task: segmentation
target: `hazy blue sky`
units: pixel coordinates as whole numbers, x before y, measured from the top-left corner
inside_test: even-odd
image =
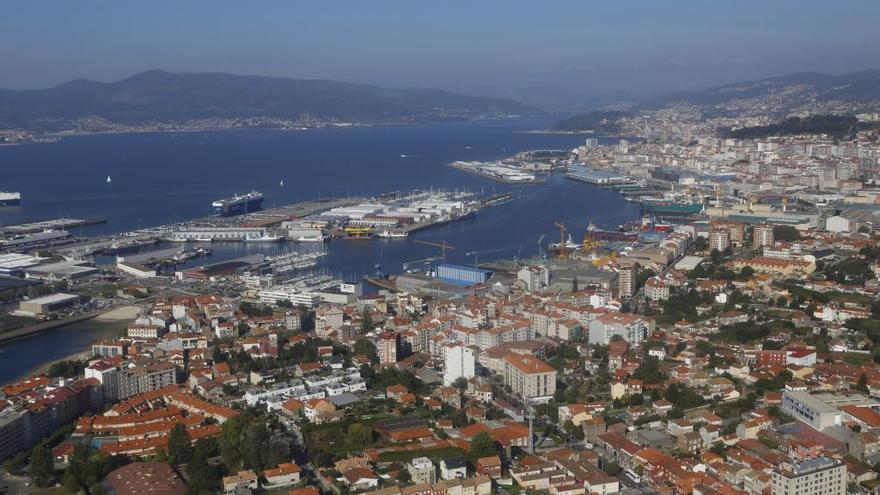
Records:
[[[419,1],[190,1],[3,1],[0,20],[0,86],[13,89],[47,87],[76,77],[112,81],[152,67],[172,71],[207,71],[333,79],[400,87],[434,87],[479,94],[508,94],[525,98],[657,93],[801,71],[843,72],[880,67],[880,1],[684,1],[662,0],[630,1]]]

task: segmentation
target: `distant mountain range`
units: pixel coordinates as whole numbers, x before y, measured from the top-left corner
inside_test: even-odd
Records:
[[[21,127],[32,130],[57,130],[67,128],[80,119],[100,118],[115,124],[142,124],[156,122],[180,122],[202,119],[232,119],[271,118],[297,120],[306,115],[314,119],[376,124],[458,120],[540,114],[538,108],[506,98],[467,96],[434,89],[389,89],[372,86],[334,81],[234,75],[219,73],[173,73],[151,70],[111,83],[82,80],[74,80],[48,89],[16,91],[0,89],[0,128]]]
[[[557,122],[552,128],[565,131],[588,130],[605,133],[612,133],[619,128],[619,120],[645,110],[654,110],[682,104],[696,107],[704,117],[766,116],[780,120],[793,114],[824,115],[848,115],[859,112],[880,111],[880,70],[867,70],[841,75],[831,75],[819,73],[798,73],[755,81],[733,83],[705,90],[674,93],[645,101],[630,108],[627,112],[602,110],[579,114]]]
[[[599,111],[597,110],[573,116],[556,122],[552,127],[553,130],[564,131],[575,131],[590,130],[602,134],[609,134],[614,133],[620,130],[619,119],[631,115],[629,112],[615,111]]]
[[[745,113],[756,110],[760,106],[765,107],[768,113],[780,115],[838,104],[854,109],[863,108],[868,109],[880,106],[880,70],[875,69],[839,75],[833,75],[810,72],[798,73],[754,81],[733,83],[701,91],[680,92],[654,99],[643,104],[638,108],[647,109],[659,108],[676,103],[686,103],[699,106],[710,113],[732,115]]]

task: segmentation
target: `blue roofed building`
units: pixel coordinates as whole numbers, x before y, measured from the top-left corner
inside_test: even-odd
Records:
[[[486,283],[491,275],[491,271],[475,267],[443,263],[436,267],[436,278],[446,282],[464,286]]]

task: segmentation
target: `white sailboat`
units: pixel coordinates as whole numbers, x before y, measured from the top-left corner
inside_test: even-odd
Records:
[[[110,175],[109,174],[106,178],[106,183],[108,183],[108,184],[112,183],[112,180]]]

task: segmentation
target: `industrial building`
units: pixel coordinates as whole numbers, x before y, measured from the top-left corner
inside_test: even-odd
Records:
[[[436,269],[436,277],[441,280],[452,283],[465,286],[486,283],[493,272],[480,268],[449,264],[439,264]]]
[[[17,313],[32,316],[40,316],[62,309],[77,306],[80,301],[80,296],[73,294],[57,293],[20,302]]]
[[[396,289],[402,292],[406,292],[426,294],[431,294],[437,297],[463,297],[475,294],[475,289],[446,281],[435,277],[430,277],[420,273],[404,273],[397,276],[394,281]]]
[[[84,260],[67,260],[54,263],[44,264],[24,269],[26,278],[46,280],[70,280],[83,278],[99,274],[99,269],[90,265],[91,262]]]
[[[5,253],[0,255],[0,275],[13,276],[18,276],[22,274],[25,268],[31,267],[36,265],[46,259],[40,257],[17,253]]]
[[[852,223],[850,220],[842,216],[832,216],[826,219],[825,227],[827,231],[835,233],[840,233],[849,232],[853,230]]]
[[[606,185],[625,184],[633,182],[630,178],[624,175],[609,171],[591,169],[581,164],[576,164],[569,166],[565,176],[570,179],[597,185]]]
[[[818,430],[840,425],[842,422],[842,413],[838,408],[805,391],[790,391],[786,390],[783,395],[782,404],[781,409],[788,414]]]

